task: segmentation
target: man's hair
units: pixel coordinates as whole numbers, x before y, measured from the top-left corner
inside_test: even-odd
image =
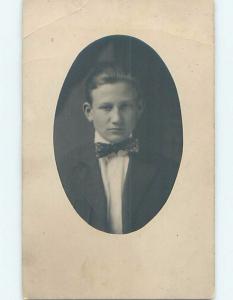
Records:
[[[130,84],[136,90],[137,94],[137,99],[143,98],[141,96],[141,89],[137,80],[131,73],[123,69],[122,67],[115,63],[105,62],[101,63],[99,63],[90,73],[87,77],[85,84],[85,101],[86,101],[92,104],[92,98],[91,94],[92,90],[93,90],[102,85],[107,84],[121,82],[126,82]]]

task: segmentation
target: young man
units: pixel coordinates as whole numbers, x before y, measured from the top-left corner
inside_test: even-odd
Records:
[[[65,161],[68,172],[66,176],[67,181],[64,187],[69,198],[75,209],[84,220],[97,229],[107,232],[117,234],[127,233],[137,230],[150,221],[161,208],[166,201],[174,182],[175,176],[173,175],[175,171],[173,164],[160,156],[154,157],[153,162],[141,154],[140,141],[134,137],[134,132],[142,114],[144,105],[140,88],[135,78],[116,65],[107,63],[100,65],[91,73],[86,82],[86,100],[83,109],[88,121],[92,123],[95,131],[94,140],[90,145],[86,145],[70,154]]]

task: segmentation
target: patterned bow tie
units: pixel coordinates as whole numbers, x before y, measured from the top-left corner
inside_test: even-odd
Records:
[[[129,154],[136,153],[139,151],[139,144],[138,139],[131,138],[127,140],[120,143],[115,144],[111,144],[101,143],[100,142],[96,143],[95,144],[96,157],[99,158],[106,156],[110,155],[108,154],[116,153],[121,150],[124,151],[125,151]]]

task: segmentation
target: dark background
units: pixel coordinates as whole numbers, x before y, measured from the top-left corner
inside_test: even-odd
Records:
[[[183,141],[181,111],[177,92],[175,84],[165,64],[156,52],[145,43],[138,39],[129,36],[117,35],[102,38],[94,42],[87,47],[78,55],[70,69],[64,82],[58,101],[55,115],[54,128],[54,147],[56,160],[58,164],[66,153],[79,146],[93,140],[94,134],[92,124],[87,121],[82,110],[82,105],[85,100],[84,89],[85,78],[95,64],[104,61],[114,62],[118,63],[130,71],[133,75],[137,77],[143,90],[145,105],[145,110],[141,120],[137,128],[136,133],[140,141],[140,146],[146,156],[152,157],[154,153],[159,153],[175,161],[179,164],[181,158]]]

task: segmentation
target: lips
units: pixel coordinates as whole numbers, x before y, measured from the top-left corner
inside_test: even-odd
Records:
[[[111,128],[109,129],[108,130],[108,131],[113,132],[121,132],[125,129],[121,128]]]

